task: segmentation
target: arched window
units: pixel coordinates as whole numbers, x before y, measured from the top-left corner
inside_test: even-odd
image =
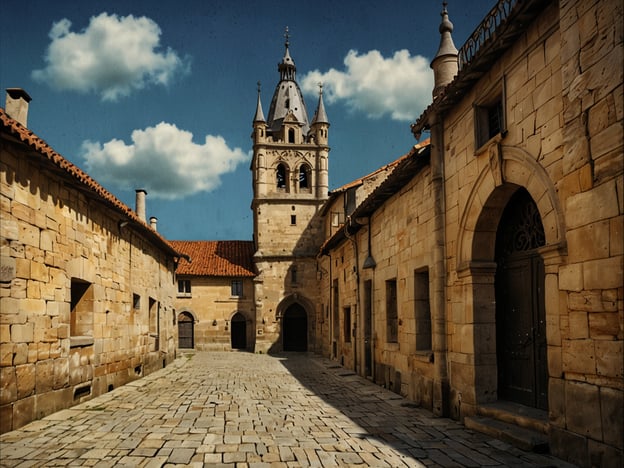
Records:
[[[295,130],[291,128],[291,129],[288,130],[288,142],[291,143],[295,143]]]
[[[277,187],[278,188],[286,188],[286,169],[284,165],[283,164],[279,164],[276,171]]]
[[[303,164],[300,166],[299,173],[299,188],[305,189],[310,188],[310,168],[307,164]]]

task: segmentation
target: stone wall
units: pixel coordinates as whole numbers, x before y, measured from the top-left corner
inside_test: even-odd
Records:
[[[545,238],[536,251],[544,267],[542,283],[530,293],[544,292],[549,429],[551,453],[582,466],[621,466],[624,416],[623,312],[624,192],[622,2],[565,0],[549,3],[506,51],[493,61],[480,79],[441,114],[429,116],[431,128],[431,171],[416,174],[411,182],[376,209],[371,219],[371,252],[377,267],[367,270],[361,268],[368,251],[368,226],[336,243],[322,259],[323,323],[323,352],[363,375],[364,282],[373,283],[373,312],[374,380],[435,410],[437,385],[448,377],[448,412],[457,420],[477,413],[480,406],[498,401],[496,245],[499,222],[513,194],[524,188],[536,206]],[[417,283],[423,279],[414,275],[429,267],[431,297],[438,295],[433,278],[438,272],[438,258],[443,260],[443,302],[431,302],[432,326],[432,351],[418,350]],[[481,141],[475,127],[486,125],[479,113],[500,99],[505,119],[503,131]],[[387,338],[388,281],[396,283],[398,326],[396,340]],[[436,257],[434,202],[443,214],[443,255]],[[347,342],[343,328],[348,306],[356,341]],[[434,189],[439,174],[443,181],[443,198],[437,200]]]
[[[539,251],[545,266],[545,296],[548,373],[548,404],[552,453],[583,466],[618,464],[622,461],[623,388],[622,267],[623,212],[622,189],[623,122],[622,101],[622,2],[562,1],[559,6],[551,4],[462,100],[444,116],[447,263],[448,279],[449,354],[452,406],[459,417],[475,413],[479,405],[497,399],[494,300],[494,245],[497,223],[506,202],[517,187],[524,187],[537,205],[545,233],[545,246]],[[475,143],[475,105],[504,82],[507,132],[481,147]]]
[[[418,402],[428,408],[432,408],[432,391],[434,354],[431,339],[431,329],[425,330],[417,320],[419,306],[428,301],[430,284],[429,273],[432,262],[433,203],[429,169],[425,168],[371,216],[370,228],[366,225],[350,238],[346,239],[321,258],[323,305],[322,333],[324,344],[323,353],[333,358],[362,375],[366,375],[366,282],[370,283],[372,312],[371,349],[372,362],[369,376],[381,385]],[[396,284],[397,300],[397,340],[388,340],[387,303],[387,284],[390,280]],[[376,262],[375,268],[363,268],[369,252]],[[371,246],[368,250],[369,229]],[[421,335],[429,333],[428,339]]]
[[[0,143],[1,165],[0,196],[1,207],[0,240],[2,272],[0,276],[0,423],[2,433],[11,430],[56,411],[94,397],[165,366],[175,358],[176,344],[173,303],[174,281],[172,250],[161,240],[155,242],[144,235],[150,231],[146,225],[137,227],[136,217],[129,219],[79,182],[60,171],[41,154],[3,137]]]

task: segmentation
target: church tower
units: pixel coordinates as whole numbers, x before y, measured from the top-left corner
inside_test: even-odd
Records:
[[[317,277],[316,259],[323,237],[323,228],[320,217],[320,210],[328,196],[328,134],[329,124],[324,106],[321,87],[315,116],[309,121],[303,96],[296,80],[296,67],[289,50],[289,37],[287,28],[284,57],[278,65],[279,78],[266,119],[262,108],[259,86],[256,111],[253,121],[253,157],[251,165],[253,189],[252,209],[254,222],[255,262],[258,273],[255,281],[256,321],[256,352],[314,350],[315,338],[314,326],[319,296]]]

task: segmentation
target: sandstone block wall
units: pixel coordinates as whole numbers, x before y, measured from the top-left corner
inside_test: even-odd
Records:
[[[121,215],[93,197],[88,197],[70,181],[50,171],[34,156],[27,155],[21,146],[2,140],[0,148],[0,196],[2,221],[0,225],[0,249],[2,272],[0,279],[0,425],[2,433],[95,396],[163,367],[174,359],[176,347],[173,302],[174,283],[173,259],[130,226],[119,229]],[[81,284],[86,290],[81,302],[83,309],[79,315],[72,311],[72,294]]]
[[[320,325],[324,342],[323,353],[362,375],[365,373],[364,299],[364,282],[370,281],[372,286],[372,363],[374,381],[420,403],[425,407],[432,408],[433,349],[417,349],[417,336],[419,329],[416,316],[416,272],[430,272],[433,235],[433,201],[429,171],[427,167],[372,215],[370,227],[370,252],[376,263],[375,269],[363,269],[364,262],[369,254],[368,244],[369,230],[367,226],[359,230],[351,241],[347,239],[321,259],[323,315]],[[386,281],[395,281],[397,286],[398,340],[390,343],[387,338],[386,303]],[[346,307],[350,311],[350,339],[346,339],[349,327],[345,327]]]
[[[622,2],[566,0],[550,5],[459,104],[445,116],[446,218],[448,297],[450,378],[455,407],[461,392],[463,415],[473,413],[478,405],[496,398],[496,347],[482,345],[495,343],[493,260],[494,220],[499,216],[512,187],[524,186],[537,204],[546,235],[546,246],[540,251],[545,264],[545,300],[547,328],[551,449],[557,455],[582,466],[620,464],[622,459],[623,350],[622,273],[623,203],[621,193],[623,171],[622,52]],[[508,133],[480,149],[475,145],[473,104],[504,80]]]

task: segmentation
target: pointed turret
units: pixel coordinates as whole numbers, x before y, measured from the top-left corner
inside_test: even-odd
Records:
[[[434,72],[434,88],[432,93],[434,100],[443,88],[452,81],[458,71],[458,52],[453,42],[452,35],[453,25],[449,19],[447,9],[447,1],[443,2],[443,9],[441,13],[442,19],[439,30],[441,36],[440,43],[437,53],[431,63],[431,67]]]
[[[319,84],[319,98],[317,107],[311,126],[311,134],[313,134],[317,144],[322,145],[327,145],[328,141],[328,135],[329,121],[324,106],[322,84]]]
[[[261,85],[258,81],[258,90],[257,105],[255,115],[253,120],[253,124],[254,132],[252,136],[255,144],[264,143],[266,140],[266,136],[267,124],[263,113],[261,101]]]
[[[275,136],[282,131],[282,125],[286,116],[292,114],[296,123],[300,128],[301,135],[307,135],[309,128],[309,121],[305,105],[301,91],[296,81],[296,67],[289,50],[289,35],[288,28],[286,28],[285,54],[282,60],[278,65],[278,70],[280,74],[280,80],[275,89],[268,115],[267,123],[269,132]]]
[[[320,123],[324,123],[329,124],[329,123],[324,106],[322,84],[320,84],[319,97],[317,108],[313,120],[312,124]]]
[[[253,123],[262,122],[266,123],[266,121],[263,112],[261,101],[261,83],[259,82],[257,83],[258,87],[257,105]]]

